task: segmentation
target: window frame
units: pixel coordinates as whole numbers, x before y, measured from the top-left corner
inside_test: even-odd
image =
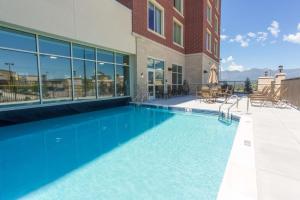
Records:
[[[217,15],[215,15],[215,23],[214,21],[215,25],[214,23],[214,29],[215,33],[219,34],[219,19]]]
[[[181,2],[181,10],[178,10],[176,6],[175,5],[175,1],[177,0],[173,0],[173,7],[175,11],[183,17],[184,17],[184,0],[180,0]]]
[[[165,39],[165,16],[164,7],[159,4],[159,3],[154,0],[148,0],[147,3],[147,30],[152,33],[164,39]],[[161,12],[161,33],[157,32],[156,31],[151,29],[150,27],[149,29],[149,8],[150,2],[154,7],[154,30],[155,28],[155,23],[156,19],[155,14],[156,9],[160,10]]]
[[[173,39],[173,44],[174,44],[180,47],[184,48],[184,27],[182,23],[174,17],[173,18],[173,37],[172,41]],[[180,36],[181,44],[177,43],[174,39],[175,24],[179,25],[181,28],[180,34],[181,34]]]
[[[216,58],[219,58],[219,43],[217,39],[215,39],[214,44],[214,54]]]
[[[207,0],[206,13],[206,18],[207,22],[211,25],[209,26],[212,26],[212,12],[213,14],[212,6],[209,0]],[[208,8],[210,8],[210,15],[208,15]]]
[[[211,31],[207,29],[206,31],[205,38],[205,43],[206,47],[205,47],[208,52],[212,53],[212,35]],[[208,40],[208,35],[210,35],[210,40]]]

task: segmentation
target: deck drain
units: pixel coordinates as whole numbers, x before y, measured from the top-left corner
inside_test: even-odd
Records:
[[[251,147],[251,141],[249,140],[244,140],[244,145],[248,147]]]

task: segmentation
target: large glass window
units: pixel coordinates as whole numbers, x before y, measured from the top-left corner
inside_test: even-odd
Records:
[[[174,43],[175,43],[181,46],[183,45],[183,37],[182,33],[183,35],[182,25],[175,21],[174,20],[173,27],[173,39]]]
[[[129,67],[127,66],[117,65],[116,68],[116,92],[117,96],[128,96],[130,92],[129,71]]]
[[[37,56],[34,54],[0,49],[0,104],[5,105],[15,103],[20,103],[24,102],[31,103],[37,102],[39,99],[38,73],[37,70]]]
[[[104,63],[99,63],[98,66],[97,70],[98,70],[97,74],[98,78],[98,87],[99,96],[102,97],[110,97],[114,96],[115,87],[114,89],[115,83],[115,68],[114,64]]]
[[[14,30],[2,27],[0,27],[0,47],[1,47],[24,50],[29,51],[36,52],[36,40],[35,35],[26,33],[19,31]]]
[[[173,0],[173,5],[176,9],[177,10],[181,13],[183,13],[183,0]]]
[[[153,31],[162,35],[163,35],[163,11],[151,2],[149,0],[148,5],[148,28]]]
[[[97,52],[97,60],[100,61],[114,63],[115,61],[114,56],[114,52],[104,50],[98,49]]]
[[[40,52],[43,53],[48,54],[59,55],[63,56],[70,57],[70,43],[54,39],[46,37],[40,36],[39,38]]]
[[[76,44],[73,44],[73,57],[76,58],[92,60],[95,60],[96,59],[95,54],[95,49],[93,48],[88,47]]]
[[[129,65],[129,56],[127,55],[122,54],[118,53],[116,55],[116,63],[119,64],[125,65]]]
[[[52,100],[58,101],[65,100],[70,100],[72,97],[72,91],[71,68],[71,60],[67,58],[55,57],[56,56],[41,55],[40,59],[41,61],[41,68],[43,99],[47,101]]]
[[[80,60],[74,59],[73,64],[73,70],[74,90],[74,97],[77,99],[92,99],[96,98],[96,85],[95,66],[95,62],[83,60]]]
[[[129,55],[82,45],[47,37],[6,28],[0,26],[0,108],[5,107],[12,106],[16,104],[31,104],[44,102],[47,103],[61,101],[67,101],[83,99],[92,99],[117,96],[130,96],[130,66]]]

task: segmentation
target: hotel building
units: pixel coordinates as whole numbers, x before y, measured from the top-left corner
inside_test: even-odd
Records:
[[[132,98],[143,98],[154,99],[169,91],[178,94],[182,91],[184,81],[188,82],[192,93],[196,84],[203,84],[207,83],[209,69],[212,64],[219,65],[220,32],[220,0],[88,0],[84,1],[80,0],[49,1],[45,0],[0,0],[0,111],[6,111],[18,108],[27,108],[46,107],[69,104],[102,102],[107,101],[128,101]]]

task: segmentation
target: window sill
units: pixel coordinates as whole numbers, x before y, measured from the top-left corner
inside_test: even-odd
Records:
[[[152,30],[148,28],[148,31],[156,35],[157,36],[161,37],[161,38],[165,39],[167,38],[163,35]]]
[[[183,11],[184,10],[180,11],[175,7],[172,8],[180,15],[180,16],[184,18]]]
[[[173,41],[173,43],[174,45],[183,49],[184,49],[184,46]]]

